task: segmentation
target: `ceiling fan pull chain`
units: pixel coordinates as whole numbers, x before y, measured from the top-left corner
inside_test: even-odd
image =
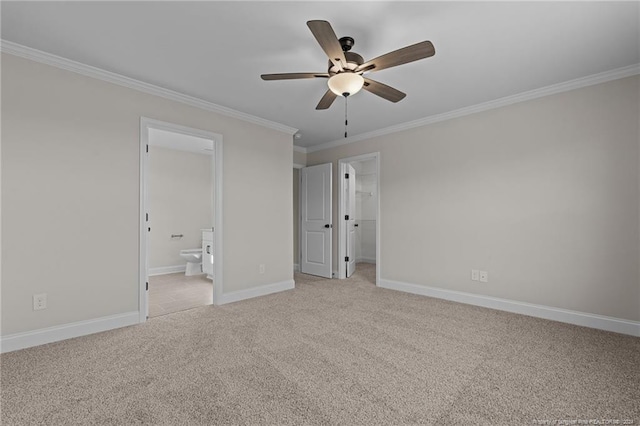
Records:
[[[348,95],[346,95],[344,96],[345,100],[345,132],[344,137],[347,138],[347,128],[348,124],[347,113],[347,101]]]

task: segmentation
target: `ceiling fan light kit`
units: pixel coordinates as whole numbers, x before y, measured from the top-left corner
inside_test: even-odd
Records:
[[[317,110],[327,109],[331,106],[336,97],[342,96],[346,98],[355,94],[363,88],[367,91],[394,103],[403,99],[407,95],[396,89],[363,76],[364,73],[377,71],[430,57],[436,53],[432,42],[425,41],[396,50],[366,62],[359,54],[350,51],[355,43],[354,39],[350,37],[343,37],[338,39],[329,22],[321,20],[312,20],[307,22],[307,25],[329,59],[329,65],[327,73],[298,73],[264,74],[260,77],[264,80],[276,80],[318,78],[328,78],[328,89],[316,107]]]
[[[328,81],[328,87],[333,93],[339,96],[350,96],[360,91],[364,84],[364,78],[359,74],[351,72],[341,72],[330,77]]]

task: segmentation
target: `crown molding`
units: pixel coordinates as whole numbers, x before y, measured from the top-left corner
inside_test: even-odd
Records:
[[[360,134],[347,138],[307,147],[306,152],[311,153],[381,136],[399,132],[410,129],[457,118],[510,105],[547,96],[602,83],[640,74],[640,63],[628,66],[556,84],[510,96],[440,114],[430,116],[416,120]]]
[[[234,118],[292,135],[296,134],[298,129],[279,123],[248,114],[207,101],[114,73],[5,40],[1,40],[0,51],[9,54],[80,74],[149,94],[154,95],[229,117]],[[560,83],[440,114],[434,115],[342,139],[307,147],[294,146],[294,151],[307,154],[410,129],[457,118],[530,100],[627,77],[640,74],[640,63]]]
[[[95,67],[35,49],[2,39],[0,45],[0,51],[9,54],[83,75],[142,92],[178,102],[229,117],[237,119],[292,135],[296,133],[298,129],[279,123],[248,114],[207,101],[158,86],[147,83]]]

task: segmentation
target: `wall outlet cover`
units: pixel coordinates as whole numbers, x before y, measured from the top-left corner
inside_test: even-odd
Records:
[[[477,270],[473,269],[472,271],[471,269],[471,280],[474,281],[479,281],[479,270]]]
[[[47,295],[46,293],[42,293],[40,294],[34,294],[33,297],[33,310],[39,310],[46,309],[47,305]]]
[[[480,282],[488,283],[488,272],[486,271],[479,271],[480,273]]]

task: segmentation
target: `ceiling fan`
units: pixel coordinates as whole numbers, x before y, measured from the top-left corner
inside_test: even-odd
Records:
[[[402,48],[365,62],[361,55],[350,51],[354,44],[354,38],[346,36],[338,39],[329,22],[322,20],[312,20],[307,22],[307,25],[322,48],[329,58],[328,71],[324,73],[294,73],[264,74],[260,76],[264,80],[278,80],[320,78],[327,78],[329,88],[316,107],[317,110],[326,109],[330,107],[337,96],[347,97],[356,93],[362,88],[370,92],[394,103],[403,99],[406,94],[394,88],[363,76],[364,73],[377,71],[430,57],[435,54],[435,49],[431,41],[425,41]]]

